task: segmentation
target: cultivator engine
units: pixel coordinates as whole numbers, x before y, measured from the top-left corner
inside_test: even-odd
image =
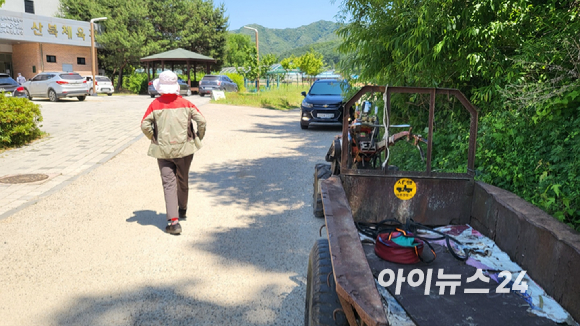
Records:
[[[410,142],[419,150],[422,161],[424,158],[424,154],[419,142],[427,143],[427,140],[420,135],[413,134],[411,125],[388,125],[388,117],[384,118],[382,125],[379,121],[378,116],[378,106],[374,105],[369,101],[364,101],[361,106],[357,106],[354,112],[354,120],[349,124],[348,131],[348,139],[349,159],[352,163],[353,168],[364,169],[398,169],[393,166],[388,166],[389,154],[389,147],[394,145],[397,141],[404,140]],[[331,163],[332,174],[339,174],[340,170],[342,137],[337,135],[326,156],[326,161]],[[408,130],[389,135],[388,128],[408,128]]]

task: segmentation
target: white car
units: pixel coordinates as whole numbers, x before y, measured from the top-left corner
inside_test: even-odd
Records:
[[[114,87],[111,80],[108,77],[104,76],[97,75],[96,77],[95,75],[96,85],[96,92],[97,94],[101,93],[105,93],[109,96],[111,96],[114,92]],[[93,89],[92,76],[85,76],[85,79],[89,85],[89,94],[93,95]]]

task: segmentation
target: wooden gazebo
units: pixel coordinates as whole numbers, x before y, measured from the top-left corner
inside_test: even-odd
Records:
[[[155,73],[160,64],[162,71],[167,66],[171,67],[171,71],[175,71],[175,66],[183,66],[187,72],[187,81],[190,87],[197,87],[196,69],[199,64],[205,66],[207,75],[211,72],[210,68],[212,63],[216,63],[216,60],[210,57],[206,56],[180,48],[153,55],[148,56],[140,59],[140,61],[146,63],[147,74],[149,81],[155,78]],[[191,83],[191,78],[190,73],[193,66],[194,84]]]

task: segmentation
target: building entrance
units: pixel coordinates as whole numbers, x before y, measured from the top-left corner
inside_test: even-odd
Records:
[[[0,73],[6,73],[10,75],[10,76],[14,78],[15,74],[12,68],[13,67],[12,62],[12,54],[8,53],[0,53]]]

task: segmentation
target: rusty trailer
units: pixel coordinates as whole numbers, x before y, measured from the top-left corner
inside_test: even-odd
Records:
[[[376,280],[380,270],[387,268],[418,269],[440,268],[463,274],[476,269],[449,258],[444,247],[438,249],[438,257],[433,264],[421,263],[411,266],[392,264],[377,258],[371,246],[362,242],[355,223],[379,222],[387,217],[396,219],[404,223],[410,219],[428,226],[469,225],[493,241],[516,263],[576,320],[580,319],[580,234],[509,191],[474,180],[474,169],[478,116],[478,111],[460,91],[454,89],[366,86],[344,105],[342,139],[349,139],[349,115],[351,107],[366,93],[377,92],[386,94],[386,111],[391,112],[390,96],[396,93],[430,94],[429,131],[427,138],[426,171],[414,172],[383,169],[358,169],[349,154],[349,142],[343,141],[341,146],[340,173],[320,182],[319,193],[315,182],[315,201],[321,196],[328,240],[320,239],[310,255],[305,316],[305,325],[388,325],[392,323],[387,316],[384,298],[379,293]],[[415,325],[553,325],[557,323],[549,319],[530,314],[525,306],[525,301],[515,294],[494,295],[459,295],[453,296],[419,295],[409,287],[401,289],[409,292],[394,296]],[[433,125],[437,95],[455,96],[470,114],[469,146],[466,173],[444,173],[431,171],[431,158],[433,147]],[[397,196],[397,185],[402,180],[411,180],[414,196],[402,199]]]

